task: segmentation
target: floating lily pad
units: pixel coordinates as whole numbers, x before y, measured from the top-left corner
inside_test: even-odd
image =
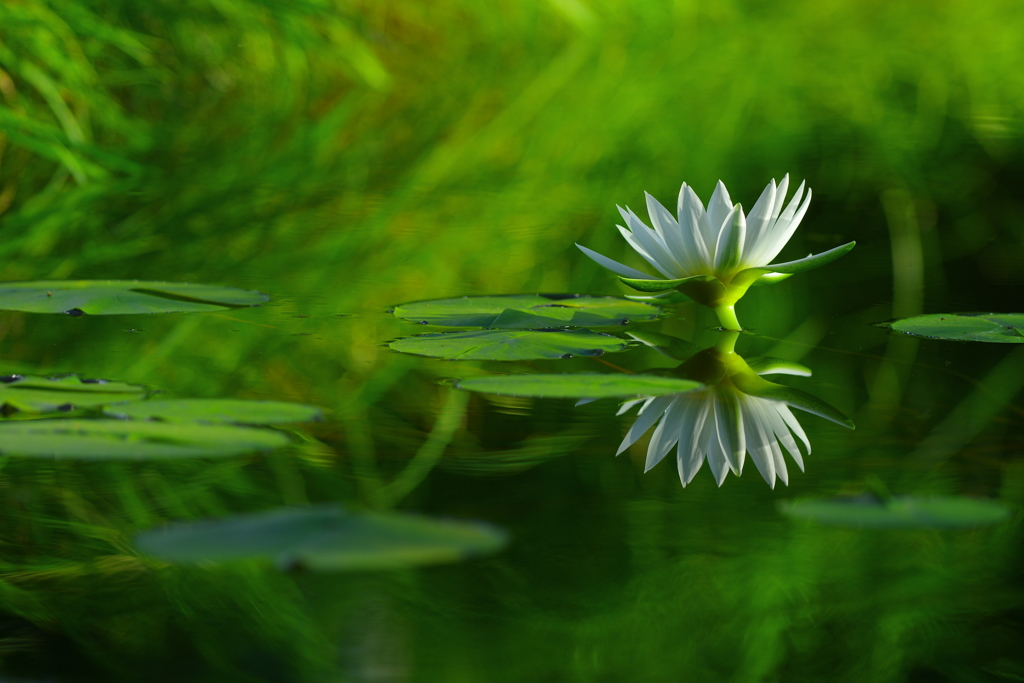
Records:
[[[651,375],[579,373],[575,374],[528,374],[479,377],[459,381],[455,386],[461,389],[477,392],[529,397],[556,398],[592,398],[654,396],[688,392],[705,386],[697,381]]]
[[[394,340],[387,345],[395,351],[438,358],[466,360],[516,360],[565,358],[577,356],[600,356],[606,353],[624,351],[629,343],[617,337],[585,330],[501,330],[495,329],[426,334]]]
[[[227,423],[258,425],[291,423],[315,421],[321,417],[322,411],[319,407],[287,402],[225,399],[181,399],[177,400],[157,400],[105,409],[105,413],[116,418],[150,419],[180,422]]]
[[[223,457],[279,448],[289,444],[290,440],[284,433],[272,430],[224,425],[210,425],[183,423],[136,422],[119,420],[66,420],[44,419],[0,423],[0,455],[16,456],[100,460],[201,457]]]
[[[0,309],[37,313],[64,313],[77,316],[86,314],[105,315],[211,311],[259,305],[268,300],[267,295],[257,291],[210,285],[182,283],[135,281],[34,281],[0,283]]]
[[[462,521],[433,519],[416,515],[397,513],[350,512],[332,504],[298,509],[283,509],[186,524],[176,524],[143,533],[136,537],[135,545],[144,553],[163,560],[187,565],[248,560],[269,560],[282,569],[297,567],[317,571],[371,570],[453,562],[498,551],[508,540],[503,531],[486,524]]]
[[[975,314],[929,314],[883,324],[898,332],[910,335],[947,340],[992,342],[999,343],[1024,343],[1024,313],[979,313]]]
[[[993,524],[1006,518],[1009,514],[1008,507],[998,501],[963,497],[895,497],[884,500],[872,494],[827,499],[784,502],[780,504],[780,512],[792,518],[812,520],[822,524],[840,526],[898,529],[903,528],[959,528]]]
[[[78,376],[45,377],[14,375],[0,377],[0,413],[7,414],[14,411],[30,413],[42,413],[70,411],[80,408],[88,408],[139,400],[146,397],[146,389],[141,386],[95,379],[83,379]]]
[[[593,327],[619,325],[656,319],[662,313],[657,307],[644,303],[621,298],[573,295],[510,295],[499,296],[468,297],[401,304],[394,309],[394,316],[407,320],[448,327],[478,327],[512,329],[535,329],[549,327]]]

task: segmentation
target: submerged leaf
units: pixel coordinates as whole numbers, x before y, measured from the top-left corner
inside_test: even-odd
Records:
[[[497,296],[467,297],[401,304],[392,311],[396,317],[412,321],[451,327],[478,327],[512,329],[535,329],[547,327],[590,327],[624,325],[633,322],[654,320],[661,315],[660,309],[644,303],[613,297],[569,295],[511,295]]]
[[[0,377],[0,413],[6,414],[15,411],[35,413],[65,412],[81,408],[89,408],[140,400],[146,398],[146,389],[141,386],[103,380],[84,379],[75,375],[51,377],[11,375],[6,377]]]
[[[0,283],[0,309],[36,313],[64,313],[77,316],[85,314],[98,315],[134,314],[208,311],[259,305],[267,301],[269,297],[261,292],[227,287],[200,284],[136,281],[34,281]]]
[[[44,419],[0,423],[0,455],[13,456],[102,460],[199,457],[222,457],[275,449],[288,445],[291,441],[283,432],[247,427],[177,423],[138,422],[119,420],[72,420]]]
[[[783,502],[779,504],[781,513],[791,518],[811,520],[825,525],[880,528],[962,528],[996,523],[1009,516],[1009,508],[998,501],[964,497],[895,497],[884,500],[870,494],[865,495]]]
[[[528,374],[479,377],[458,381],[457,388],[470,391],[517,396],[551,398],[592,398],[654,396],[687,392],[703,387],[701,383],[690,380],[649,375],[579,373],[581,374]]]
[[[658,351],[669,358],[682,361],[686,360],[702,349],[695,344],[675,336],[639,330],[626,333],[632,338]]]
[[[272,561],[282,569],[298,567],[314,571],[372,570],[454,562],[500,550],[507,541],[506,533],[484,523],[438,519],[403,513],[350,512],[332,504],[305,508],[282,509],[193,523],[175,524],[145,532],[136,537],[135,544],[144,553],[163,560],[181,564],[219,563],[246,560]]]
[[[250,424],[255,425],[293,423],[315,421],[321,417],[322,411],[319,407],[287,402],[226,399],[180,399],[176,400],[154,400],[131,405],[108,408],[104,412],[112,417],[172,421]]]
[[[426,334],[394,340],[387,345],[394,351],[438,358],[466,360],[515,360],[564,358],[576,356],[600,356],[606,353],[624,351],[628,345],[626,341],[614,336],[583,330],[473,330],[455,332]]]
[[[882,324],[895,331],[914,336],[957,341],[976,341],[1000,343],[1024,343],[1024,313],[977,313],[975,314],[934,314],[918,316]]]

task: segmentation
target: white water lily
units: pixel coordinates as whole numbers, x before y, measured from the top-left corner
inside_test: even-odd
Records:
[[[730,470],[737,476],[741,474],[748,453],[764,479],[774,488],[776,477],[788,485],[788,472],[783,453],[784,448],[802,471],[805,467],[795,436],[803,443],[809,455],[811,450],[806,434],[785,402],[746,395],[726,383],[697,391],[635,400],[625,403],[619,411],[620,415],[638,403],[642,403],[638,417],[627,433],[617,453],[625,451],[657,422],[647,450],[645,472],[654,467],[676,446],[677,466],[681,483],[684,487],[691,482],[706,459],[719,487]]]
[[[616,454],[621,454],[657,423],[648,445],[645,472],[655,467],[675,446],[679,476],[684,487],[692,480],[706,459],[720,487],[729,471],[740,476],[748,453],[766,481],[774,488],[776,477],[788,485],[788,471],[783,451],[787,452],[803,472],[803,458],[796,439],[802,441],[807,453],[811,452],[810,441],[789,407],[796,407],[851,429],[855,426],[847,417],[828,404],[802,391],[765,380],[762,375],[775,374],[811,376],[808,368],[793,362],[769,358],[752,359],[748,364],[734,349],[740,332],[733,331],[722,334],[715,346],[694,354],[671,372],[674,376],[699,382],[703,387],[689,392],[641,398],[624,403],[618,414],[622,414],[637,404],[642,404],[636,420],[626,434]]]
[[[675,216],[650,194],[645,193],[648,212],[653,228],[648,226],[631,209],[618,207],[627,227],[617,226],[624,238],[664,279],[660,279],[615,261],[581,245],[576,244],[588,257],[617,274],[631,287],[650,292],[677,289],[700,303],[714,308],[726,329],[740,329],[733,310],[735,303],[756,280],[774,281],[830,261],[852,248],[853,242],[817,256],[786,263],[769,265],[791,238],[809,208],[812,192],[802,182],[787,205],[785,200],[789,187],[788,173],[778,184],[772,179],[747,215],[740,204],[733,204],[725,185],[719,181],[706,209],[691,187],[682,183]]]

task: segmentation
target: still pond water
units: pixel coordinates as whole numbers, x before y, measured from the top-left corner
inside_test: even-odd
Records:
[[[874,324],[923,312],[1002,311],[981,286],[926,303],[921,261],[859,237],[861,246],[839,262],[752,291],[737,305],[744,333],[723,332],[712,311],[688,301],[660,307],[623,299],[630,291],[608,277],[594,299],[556,295],[456,300],[424,306],[414,286],[393,307],[338,308],[335,299],[291,296],[299,281],[223,277],[216,283],[271,292],[261,306],[203,307],[213,294],[173,293],[162,301],[197,303],[194,312],[144,315],[74,306],[87,314],[0,313],[7,341],[2,432],[3,541],[0,636],[6,680],[291,681],[784,681],[996,681],[1023,679],[1019,507],[1024,498],[1023,411],[1015,400],[1024,384],[1024,345],[911,337]],[[734,389],[767,371],[796,411]],[[569,375],[517,390],[504,375]],[[354,339],[362,353],[330,365],[331,346]],[[641,415],[620,409],[621,397],[656,396]],[[179,402],[191,398],[280,401],[284,404]],[[825,234],[812,247],[823,252],[852,236]],[[695,381],[729,384],[715,400]],[[66,371],[108,383],[48,379]],[[45,283],[44,307],[60,283]],[[246,357],[230,339],[246,336]],[[470,298],[511,292],[465,291]]]

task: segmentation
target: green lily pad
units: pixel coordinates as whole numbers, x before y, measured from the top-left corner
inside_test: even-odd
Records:
[[[606,353],[624,351],[628,345],[626,341],[614,336],[583,330],[504,330],[496,329],[424,334],[392,341],[387,345],[392,349],[400,352],[437,358],[468,360],[517,360],[566,358],[578,356],[600,356]]]
[[[74,375],[46,377],[10,375],[0,378],[0,414],[8,414],[15,411],[30,413],[66,412],[81,408],[92,408],[112,404],[141,400],[146,397],[146,389],[141,386],[103,380],[84,379]]]
[[[1009,508],[998,501],[964,497],[895,497],[883,500],[871,493],[857,496],[784,502],[779,505],[781,513],[791,518],[811,520],[822,524],[840,526],[898,529],[915,528],[960,528],[992,524],[1007,518],[1010,512]]]
[[[910,335],[937,339],[961,341],[976,341],[1000,343],[1024,343],[1024,313],[979,313],[975,314],[934,314],[918,316],[883,324],[895,331]]]
[[[471,297],[409,303],[396,306],[393,312],[396,317],[426,324],[453,327],[477,327],[511,329],[534,329],[550,327],[592,327],[620,325],[657,319],[662,312],[655,306],[622,298],[573,295],[511,295]]]
[[[261,292],[220,286],[198,284],[136,281],[35,281],[0,283],[0,309],[36,313],[64,313],[76,316],[87,314],[104,315],[211,311],[260,305],[270,298]]]
[[[135,544],[143,553],[170,562],[188,565],[249,560],[271,561],[283,570],[298,567],[314,571],[372,570],[454,562],[498,551],[507,543],[504,531],[486,524],[452,520],[442,520],[404,513],[350,512],[332,504],[306,508],[282,509],[193,523],[175,524],[142,533],[136,537]]]
[[[225,399],[179,399],[175,400],[155,400],[129,405],[105,409],[105,413],[116,418],[151,419],[178,422],[225,423],[260,425],[317,421],[323,413],[319,407],[287,402]]]
[[[575,374],[527,374],[478,377],[462,380],[454,384],[457,388],[476,392],[529,397],[556,398],[593,398],[653,396],[688,392],[705,386],[697,381],[651,375],[579,373]]]
[[[0,423],[0,455],[14,456],[100,460],[139,460],[160,458],[221,457],[275,449],[288,445],[291,441],[283,432],[247,427],[182,423],[138,422],[118,420],[70,420],[46,419],[17,421]]]

